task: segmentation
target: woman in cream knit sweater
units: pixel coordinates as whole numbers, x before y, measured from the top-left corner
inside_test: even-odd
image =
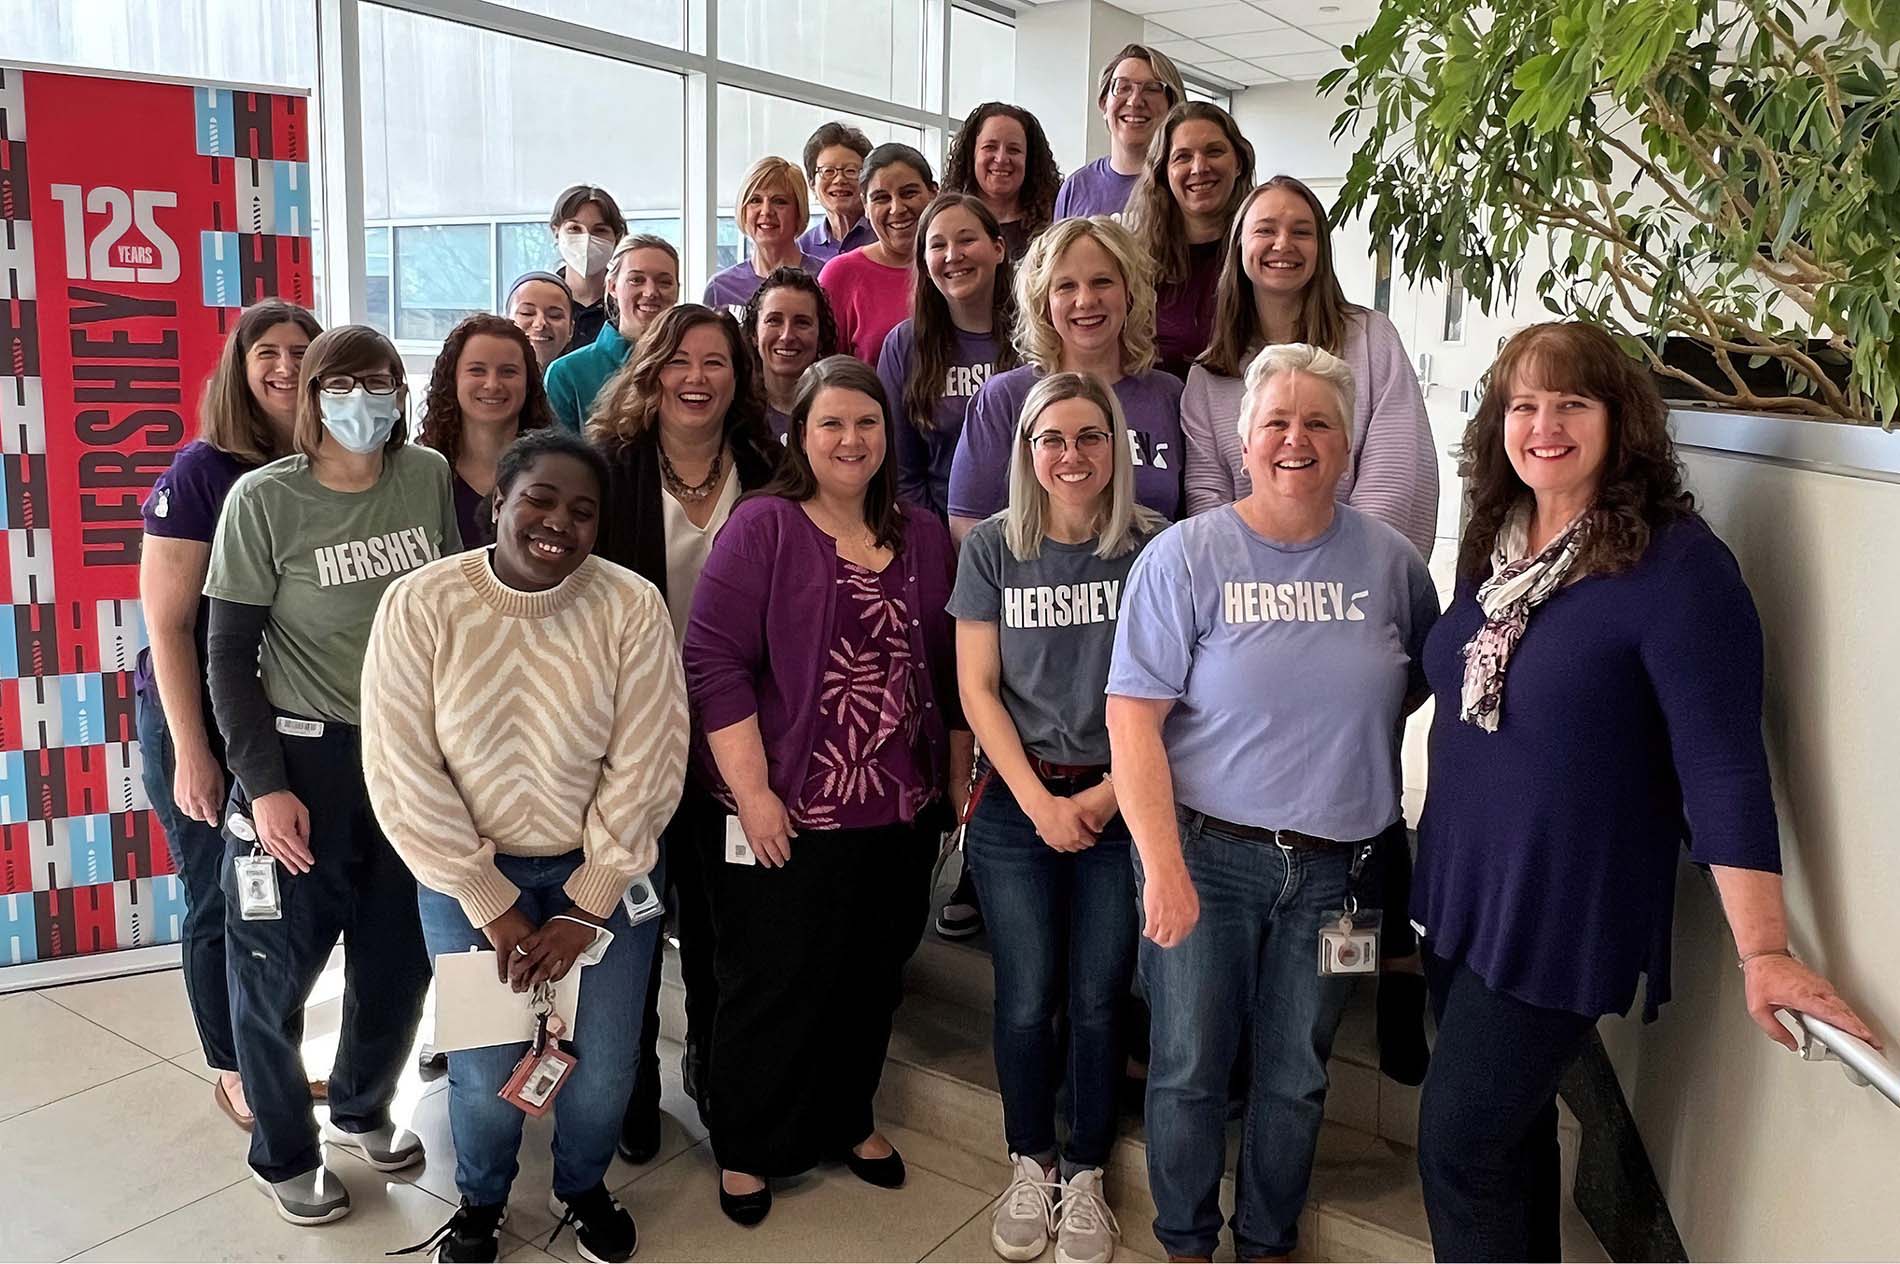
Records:
[[[500,459],[494,492],[495,546],[440,560],[391,588],[378,612],[363,667],[364,765],[372,802],[390,842],[421,883],[421,917],[430,956],[493,947],[499,973],[520,992],[557,980],[584,962],[578,1018],[563,1042],[578,1061],[556,1099],[552,1212],[574,1228],[583,1255],[597,1261],[624,1261],[635,1251],[635,1224],[602,1186],[633,1081],[642,992],[661,924],[657,917],[630,924],[627,888],[653,868],[657,838],[680,796],[688,732],[685,693],[667,608],[653,584],[592,554],[606,478],[600,456],[578,436],[544,429],[517,440]],[[524,1112],[497,1095],[526,1050],[524,1043],[450,1053],[450,1109],[462,1206],[437,1237],[437,1260],[494,1260],[521,1134]]]

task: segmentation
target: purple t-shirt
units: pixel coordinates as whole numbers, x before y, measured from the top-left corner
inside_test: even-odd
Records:
[[[932,415],[933,426],[926,434],[912,421],[904,400],[915,361],[914,323],[908,319],[897,325],[885,339],[876,367],[890,404],[892,438],[899,496],[942,517],[946,516],[952,462],[968,409],[992,373],[999,345],[994,333],[956,332],[952,358]]]
[[[736,318],[742,318],[743,309],[763,283],[764,278],[758,275],[751,259],[742,259],[738,263],[715,274],[707,284],[703,298],[704,305],[715,310],[731,309]],[[815,278],[827,259],[806,252],[801,259],[800,267]]]
[[[144,531],[149,536],[199,541],[208,545],[213,541],[219,515],[232,485],[253,466],[199,439],[178,450],[170,466],[158,476],[142,508]],[[139,651],[134,682],[139,695],[149,703],[158,701],[149,648]],[[209,600],[201,598],[195,628],[201,673],[205,663]],[[211,715],[207,693],[204,713],[208,721]]]
[[[1223,261],[1224,240],[1189,245],[1189,273],[1183,281],[1158,287],[1156,315],[1157,368],[1185,381],[1193,360],[1208,348],[1214,323],[1216,291]]]
[[[1124,209],[1138,179],[1138,175],[1123,175],[1113,170],[1106,155],[1074,171],[1065,179],[1058,192],[1053,213],[1055,219],[1099,215],[1119,215]]]
[[[486,547],[495,542],[493,517],[490,505],[490,496],[478,492],[457,473],[452,472],[451,487],[463,551]]]
[[[970,408],[953,461],[948,490],[948,510],[951,516],[982,519],[1005,508],[1007,500],[1010,456],[1024,402],[1043,373],[1034,366],[1025,366],[991,377]],[[1132,448],[1135,499],[1171,521],[1180,516],[1183,466],[1180,414],[1181,382],[1167,374],[1152,371],[1123,377],[1112,387],[1124,413]]]
[[[801,251],[823,263],[841,254],[861,248],[875,240],[875,234],[866,218],[861,217],[841,240],[832,236],[828,217],[821,216],[818,222],[797,238]]]
[[[768,404],[766,411],[766,420],[773,433],[782,445],[788,443],[791,420],[790,415]]]

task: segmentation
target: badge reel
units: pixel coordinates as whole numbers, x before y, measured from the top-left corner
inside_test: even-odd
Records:
[[[249,854],[233,857],[233,866],[241,919],[246,921],[279,920],[283,916],[276,859],[264,851],[248,821],[240,814],[232,813],[226,823],[231,833],[241,840],[250,841],[254,847]]]
[[[558,1037],[565,1031],[565,1023],[554,1011],[554,989],[552,983],[543,983],[536,988],[531,1006],[536,1018],[536,1031],[530,1046],[497,1095],[532,1117],[543,1117],[552,1107],[555,1097],[568,1080],[577,1062],[576,1057],[560,1048]]]
[[[1319,934],[1318,972],[1321,976],[1374,974],[1378,971],[1382,910],[1361,910],[1354,896],[1349,891],[1343,911],[1325,914]]]
[[[634,879],[627,888],[623,896],[623,907],[631,927],[635,927],[664,914],[665,908],[649,875]]]

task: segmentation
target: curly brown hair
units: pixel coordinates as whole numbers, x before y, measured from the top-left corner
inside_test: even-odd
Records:
[[[1480,582],[1489,576],[1495,538],[1513,509],[1529,492],[1510,462],[1504,435],[1509,402],[1521,385],[1577,395],[1603,404],[1608,415],[1608,445],[1594,508],[1576,565],[1578,574],[1608,574],[1629,568],[1642,558],[1654,532],[1671,521],[1695,513],[1695,501],[1683,486],[1683,470],[1667,428],[1667,407],[1648,372],[1603,329],[1587,322],[1546,322],[1522,330],[1507,340],[1484,380],[1481,402],[1466,430],[1460,452],[1461,472],[1470,485],[1471,511],[1458,556],[1459,577]]]
[[[425,412],[419,437],[421,443],[441,453],[453,469],[458,459],[464,425],[456,387],[459,360],[468,341],[477,334],[501,338],[516,344],[524,354],[526,394],[518,417],[517,435],[555,424],[533,347],[525,332],[507,318],[480,312],[461,321],[449,334],[433,365],[424,400]]]
[[[722,425],[728,443],[747,443],[758,452],[769,453],[776,447],[765,417],[765,401],[756,356],[732,315],[697,304],[682,304],[665,311],[648,327],[621,368],[602,386],[585,425],[585,435],[605,449],[632,443],[651,430],[657,435],[660,422],[661,373],[677,353],[689,331],[707,325],[717,327],[727,341],[734,382],[733,396]]]
[[[1022,226],[1026,237],[1033,237],[1052,221],[1054,205],[1063,177],[1037,116],[1021,107],[1001,102],[986,102],[970,113],[951,145],[941,188],[942,192],[981,196],[981,189],[975,173],[977,143],[985,121],[993,117],[1006,117],[1018,122],[1025,134],[1025,172],[1018,198]]]

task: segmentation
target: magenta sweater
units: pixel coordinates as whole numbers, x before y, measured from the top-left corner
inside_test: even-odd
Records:
[[[868,258],[861,249],[837,256],[823,266],[818,278],[829,299],[837,325],[841,349],[875,367],[886,335],[909,316],[911,269],[882,265]]]

